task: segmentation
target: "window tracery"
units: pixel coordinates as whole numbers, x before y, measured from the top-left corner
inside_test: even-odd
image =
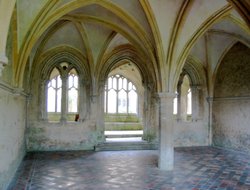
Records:
[[[136,88],[134,84],[122,75],[114,75],[110,77],[109,77],[106,83],[105,88],[104,101],[105,103],[104,108],[105,113],[114,113],[133,114],[137,114],[138,112],[138,97]]]

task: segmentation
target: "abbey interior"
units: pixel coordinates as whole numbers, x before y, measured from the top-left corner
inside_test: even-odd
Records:
[[[140,189],[250,189],[250,26],[250,0],[17,0],[0,0],[0,189]]]

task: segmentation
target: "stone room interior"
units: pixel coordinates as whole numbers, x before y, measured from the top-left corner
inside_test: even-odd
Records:
[[[164,190],[190,190],[195,189],[250,190],[250,0],[244,0],[14,0],[0,0],[0,186],[1,190],[75,189]]]

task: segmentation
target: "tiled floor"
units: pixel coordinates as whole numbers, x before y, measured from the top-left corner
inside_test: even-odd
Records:
[[[24,189],[31,190],[54,190],[58,189],[81,190],[176,190],[196,190],[200,189],[237,190],[250,190],[250,156],[238,153],[210,147],[200,147],[196,148],[179,148],[175,149],[175,168],[173,172],[160,171],[157,167],[157,151],[128,151],[84,152],[60,152],[32,153],[28,154],[17,172],[16,177],[10,189],[20,190]]]

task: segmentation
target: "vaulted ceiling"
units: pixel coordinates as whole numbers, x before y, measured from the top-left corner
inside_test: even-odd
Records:
[[[28,61],[33,63],[48,52],[59,47],[63,48],[70,47],[80,52],[88,62],[90,69],[94,76],[98,76],[98,68],[102,68],[111,57],[119,62],[119,57],[124,54],[124,58],[136,63],[140,70],[150,73],[151,79],[157,82],[158,89],[165,90],[174,89],[186,60],[189,57],[201,64],[209,74],[212,82],[213,77],[216,73],[216,69],[226,51],[235,43],[239,41],[249,46],[250,44],[250,31],[246,21],[243,15],[238,13],[235,1],[219,0],[132,0],[58,0],[51,1],[45,0],[23,0],[17,0],[15,18],[16,16],[17,48],[17,60],[14,64],[14,74],[17,85],[21,86],[25,77],[24,74]]]

